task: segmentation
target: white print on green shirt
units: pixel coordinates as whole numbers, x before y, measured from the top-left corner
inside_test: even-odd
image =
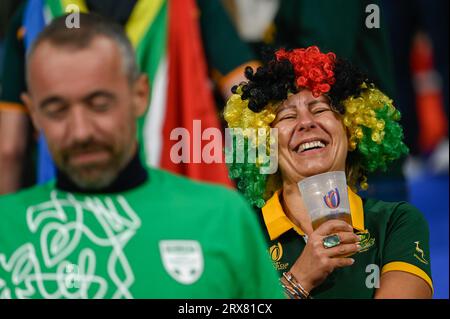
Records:
[[[97,197],[84,197],[81,201],[73,195],[64,193],[64,197],[58,198],[58,191],[51,191],[50,200],[27,208],[26,221],[29,231],[38,236],[41,253],[39,257],[33,243],[26,243],[17,249],[8,259],[4,254],[0,254],[0,267],[10,274],[12,278],[0,278],[0,297],[5,298],[102,298],[107,295],[113,298],[132,298],[129,288],[133,283],[135,278],[132,269],[124,252],[124,248],[133,237],[141,225],[141,220],[123,196],[105,197],[101,199]],[[74,274],[67,271],[73,264],[76,259],[77,272],[75,290],[73,285],[67,285],[67,275],[73,278]],[[105,253],[105,248],[108,258],[103,264],[99,264],[96,256],[99,251]],[[79,242],[83,239],[93,243],[86,248],[81,247]],[[92,218],[89,227],[84,219],[88,217]],[[78,257],[73,255],[79,249]],[[91,224],[94,220],[97,225]],[[7,282],[11,283],[9,288]]]

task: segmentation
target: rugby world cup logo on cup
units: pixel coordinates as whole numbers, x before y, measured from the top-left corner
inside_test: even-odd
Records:
[[[335,188],[335,189],[328,192],[323,198],[325,203],[330,209],[334,209],[338,207],[340,203],[340,198],[338,188]]]

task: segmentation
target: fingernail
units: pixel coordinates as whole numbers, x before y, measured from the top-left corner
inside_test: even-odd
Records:
[[[356,244],[358,252],[360,249],[361,251],[361,247],[360,243],[358,243]]]
[[[351,262],[351,264],[354,264],[355,260],[352,258],[350,258]]]
[[[363,239],[361,235],[357,235],[359,239],[360,242],[362,239]]]

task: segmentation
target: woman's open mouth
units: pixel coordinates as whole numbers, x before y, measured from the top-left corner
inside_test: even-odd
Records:
[[[310,140],[306,142],[300,143],[298,146],[294,148],[294,152],[300,155],[312,154],[319,153],[325,149],[329,143],[321,139],[316,139],[314,140]]]

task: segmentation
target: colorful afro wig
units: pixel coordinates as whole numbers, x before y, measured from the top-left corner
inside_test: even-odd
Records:
[[[229,128],[242,130],[241,139],[236,138],[235,143],[240,143],[242,147],[257,147],[263,145],[267,151],[274,140],[270,135],[259,136],[250,132],[269,130],[276,116],[277,108],[290,94],[294,94],[305,88],[310,90],[315,97],[325,95],[329,98],[332,109],[340,114],[348,136],[349,153],[347,157],[346,170],[348,185],[355,191],[368,188],[366,175],[379,169],[385,171],[390,163],[409,152],[403,141],[403,131],[399,123],[401,113],[392,105],[392,100],[384,94],[359,70],[344,59],[337,58],[333,52],[323,53],[315,45],[307,48],[289,50],[281,49],[272,54],[255,72],[250,66],[246,68],[245,75],[248,80],[232,88],[232,95],[227,102],[224,112],[224,118]],[[237,180],[238,188],[253,206],[261,207],[281,186],[281,180],[279,172],[270,175],[261,173],[261,168],[264,164],[260,160],[250,161],[247,157],[242,161],[230,161],[229,166],[230,177]],[[227,156],[234,159],[239,146],[226,148]]]

